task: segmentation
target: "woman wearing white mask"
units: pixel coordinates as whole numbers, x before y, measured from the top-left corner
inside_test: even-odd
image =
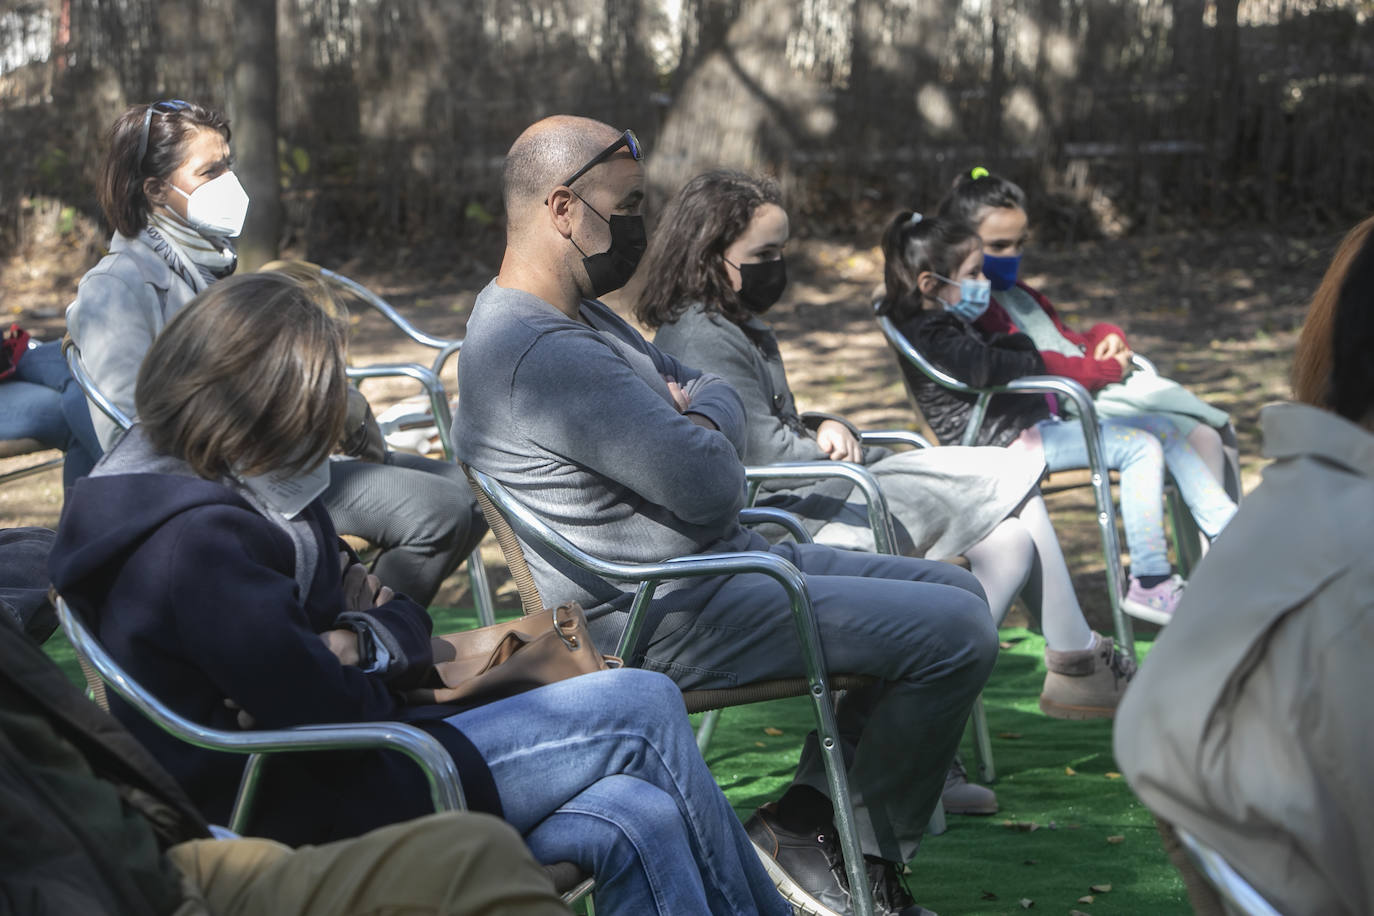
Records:
[[[107,255],[81,279],[76,300],[67,309],[68,330],[96,387],[129,415],[135,413],[135,382],[144,355],[167,322],[202,290],[236,270],[234,241],[242,227],[250,201],[232,170],[229,122],[222,114],[193,102],[169,100],[131,107],[112,126],[98,184],[99,202],[114,231]],[[353,435],[344,444],[349,455],[367,454],[373,461],[331,461],[324,501],[339,532],[359,536],[382,550],[374,570],[392,587],[423,605],[430,602],[444,578],[471,552],[486,530],[461,472],[451,464],[371,449],[366,437]],[[102,449],[110,449],[120,430],[96,408],[91,411]],[[348,429],[361,429],[366,405],[357,397]]]

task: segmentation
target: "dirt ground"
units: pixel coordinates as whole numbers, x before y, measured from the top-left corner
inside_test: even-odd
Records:
[[[1151,237],[1036,246],[1022,266],[1024,278],[1047,294],[1076,327],[1107,319],[1126,328],[1135,349],[1209,401],[1230,411],[1240,437],[1247,490],[1257,484],[1260,467],[1258,417],[1261,405],[1288,396],[1287,366],[1307,302],[1340,238],[1336,233],[1298,240],[1266,231],[1242,229],[1230,232],[1197,231]],[[792,386],[802,407],[843,413],[865,428],[913,428],[914,419],[894,360],[872,319],[867,301],[882,275],[881,252],[865,243],[813,239],[796,241],[787,250],[792,286],[769,317],[778,330]],[[416,325],[438,336],[461,337],[475,294],[494,272],[495,258],[467,258],[408,269],[373,261],[327,264],[383,295]],[[0,319],[17,322],[44,340],[61,335],[63,310],[74,294],[76,281],[99,254],[89,242],[44,244],[0,263]],[[1102,561],[1089,489],[1079,488],[1049,498],[1083,604],[1094,624],[1109,630]],[[56,525],[61,507],[61,473],[52,471],[0,486],[0,519],[4,525]],[[409,343],[375,312],[355,309],[351,359],[356,364],[403,360],[429,362],[432,352]],[[369,382],[365,389],[378,410],[415,392],[403,382]],[[440,596],[440,603],[463,603],[465,577],[453,576]],[[489,569],[505,571],[490,537],[483,550]],[[2,471],[48,456],[32,455],[0,462]],[[515,603],[513,590],[500,574],[500,601]],[[452,391],[457,382],[451,363],[444,379]]]

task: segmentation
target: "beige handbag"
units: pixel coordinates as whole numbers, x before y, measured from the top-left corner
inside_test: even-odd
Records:
[[[578,675],[621,666],[620,658],[602,655],[588,635],[585,615],[580,605],[572,602],[510,621],[432,638],[434,669],[426,685],[407,694],[411,702],[478,704],[493,701]]]

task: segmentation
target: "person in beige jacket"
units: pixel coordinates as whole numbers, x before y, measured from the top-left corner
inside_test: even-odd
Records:
[[[1114,742],[1118,764],[1141,799],[1168,828],[1183,828],[1217,851],[1282,913],[1361,914],[1374,912],[1374,707],[1374,554],[1374,312],[1374,221],[1372,216],[1347,235],[1314,298],[1298,345],[1293,372],[1295,403],[1272,404],[1263,410],[1265,455],[1273,460],[1259,485],[1197,570],[1171,624],[1160,636],[1118,709]],[[1199,912],[1214,912],[1198,894],[1206,888],[1189,886]]]

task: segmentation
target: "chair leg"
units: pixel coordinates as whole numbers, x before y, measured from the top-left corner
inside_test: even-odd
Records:
[[[1179,573],[1185,580],[1190,578],[1192,572],[1201,558],[1203,536],[1176,486],[1170,485],[1166,490],[1166,502],[1170,516]]]
[[[466,562],[471,583],[471,588],[480,626],[489,626],[495,623],[493,601],[488,580],[479,545],[473,549]]]
[[[947,829],[947,823],[942,801],[937,798],[936,805],[928,822],[927,827],[927,833],[933,836],[937,836],[944,833]]]
[[[704,758],[715,731],[722,711],[721,709],[713,709],[704,713],[696,732],[696,740],[699,751]]]
[[[981,782],[990,784],[996,780],[996,773],[990,736],[982,695],[980,694],[974,702],[970,721],[974,732],[977,767]]]

